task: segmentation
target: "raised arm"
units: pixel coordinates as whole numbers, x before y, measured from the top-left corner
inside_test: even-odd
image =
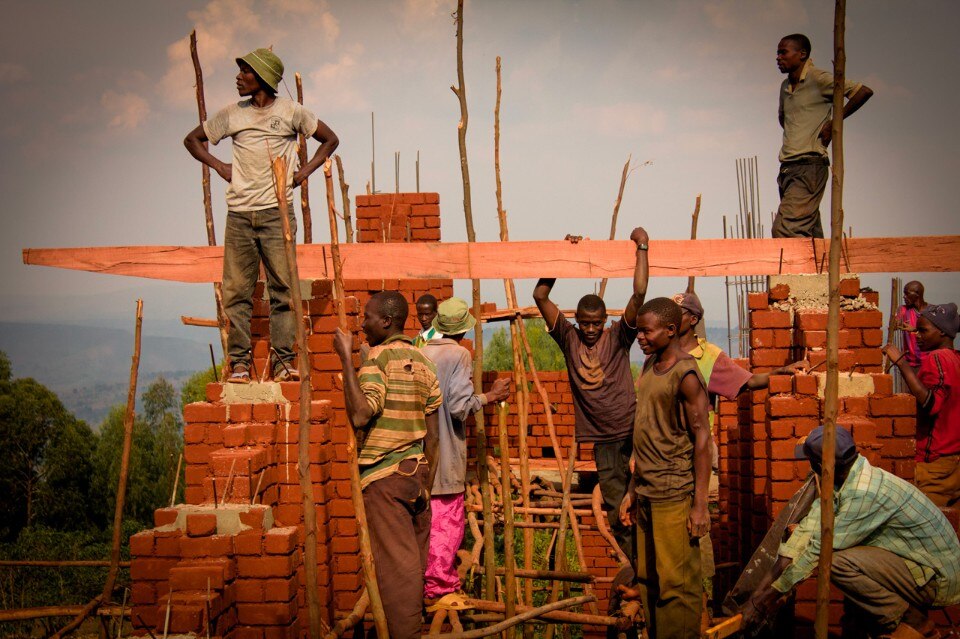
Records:
[[[693,506],[688,521],[688,531],[691,536],[699,538],[708,533],[710,528],[710,519],[707,506],[710,474],[711,474],[711,435],[708,415],[710,408],[708,395],[696,374],[687,374],[680,383],[680,398],[687,422],[694,435],[694,478],[695,482]]]
[[[552,331],[556,325],[560,312],[557,306],[549,297],[551,291],[556,281],[556,278],[540,278],[533,292],[533,296],[537,306],[545,322],[548,331]]]
[[[341,360],[344,395],[347,413],[354,427],[364,428],[374,415],[374,409],[361,389],[358,376],[352,362],[352,350],[353,338],[352,333],[343,331],[338,327],[335,334],[334,345]]]
[[[891,362],[899,369],[908,389],[914,396],[921,407],[925,407],[930,402],[932,390],[924,385],[915,371],[904,359],[904,355],[893,343],[888,343],[882,350],[888,357]]]
[[[861,85],[859,89],[848,99],[844,106],[843,113],[843,118],[846,119],[862,107],[873,95],[873,91],[865,85]],[[820,133],[820,138],[824,145],[828,146],[832,138],[832,121],[828,120],[823,126]]]
[[[641,227],[636,227],[631,234],[631,239],[636,243],[636,259],[633,283],[633,293],[625,308],[623,318],[626,324],[631,327],[636,327],[637,312],[645,300],[649,276],[648,249],[649,238],[647,232]]]
[[[769,387],[769,379],[771,375],[795,375],[809,367],[809,362],[806,360],[801,360],[776,369],[767,373],[755,373],[744,386],[741,392],[749,390],[760,390]]]
[[[220,160],[210,153],[205,143],[208,142],[208,138],[204,130],[203,125],[199,125],[189,133],[188,133],[183,142],[185,147],[194,158],[213,169],[227,182],[232,181],[232,164],[226,163]]]
[[[317,127],[312,137],[321,144],[312,158],[294,174],[293,179],[294,186],[298,186],[323,164],[327,159],[339,145],[339,140],[336,134],[322,121],[318,119],[317,123]]]

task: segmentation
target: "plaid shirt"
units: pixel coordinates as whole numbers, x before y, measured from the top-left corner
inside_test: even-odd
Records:
[[[366,433],[358,459],[361,472],[361,486],[365,487],[374,481],[393,474],[402,460],[413,457],[424,459],[423,439],[426,434],[426,415],[435,412],[443,401],[434,365],[412,343],[412,339],[398,333],[371,349],[359,372],[359,385],[374,415],[369,423],[357,428],[365,428]]]
[[[873,467],[861,456],[855,463],[841,489],[834,494],[835,517],[834,550],[841,550],[857,546],[873,546],[892,552],[903,559],[919,588],[934,579],[937,586],[936,606],[954,605],[960,601],[960,544],[944,514],[915,487],[904,480],[881,469]],[[811,574],[817,566],[820,550],[821,518],[820,501],[816,500],[791,537],[779,547],[779,554],[793,560],[773,586],[778,592],[785,593]]]

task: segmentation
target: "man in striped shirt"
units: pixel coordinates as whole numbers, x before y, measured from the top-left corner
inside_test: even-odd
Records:
[[[408,306],[404,297],[396,291],[384,291],[373,295],[365,307],[362,327],[371,348],[358,374],[352,363],[353,335],[338,329],[334,344],[342,363],[346,410],[362,444],[359,456],[361,482],[379,587],[391,639],[419,638],[422,630],[422,596],[431,522],[430,493],[437,467],[439,434],[438,409],[443,401],[434,366],[402,331],[408,314]]]
[[[936,630],[927,615],[930,608],[960,603],[960,541],[943,513],[915,487],[902,479],[870,464],[858,453],[851,434],[843,427],[837,427],[835,456],[836,466],[834,502],[835,512],[831,580],[845,595],[845,626],[901,638],[919,638]],[[820,504],[818,499],[787,541],[780,545],[778,561],[743,608],[744,625],[747,629],[769,616],[775,601],[809,576],[817,566],[820,552],[821,516]],[[818,427],[806,437],[798,454],[807,458],[818,476],[821,472],[823,427]],[[860,624],[851,623],[858,614]]]

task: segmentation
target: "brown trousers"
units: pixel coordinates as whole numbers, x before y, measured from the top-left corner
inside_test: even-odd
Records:
[[[920,462],[916,463],[915,478],[917,487],[936,505],[942,508],[955,506],[960,500],[960,455],[950,455],[941,457],[932,462]]]
[[[430,501],[423,488],[430,479],[427,465],[417,466],[417,460],[409,459],[402,461],[397,473],[373,482],[364,489],[363,496],[371,539],[378,584],[391,639],[419,639],[422,633],[422,619],[424,576],[428,552],[431,521]]]
[[[803,161],[782,163],[777,182],[781,200],[772,230],[772,236],[776,238],[805,237],[824,238],[820,215],[819,206],[823,196],[829,175],[829,166],[823,161],[815,159],[808,163]]]

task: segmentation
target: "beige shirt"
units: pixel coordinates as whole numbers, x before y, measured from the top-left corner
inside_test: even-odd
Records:
[[[832,118],[832,107],[834,80],[831,73],[815,67],[809,58],[805,64],[796,87],[791,87],[789,77],[783,81],[779,94],[779,112],[783,122],[783,141],[779,156],[781,162],[795,160],[802,156],[817,155],[828,157],[827,150],[819,138],[819,133],[824,124]],[[844,95],[848,99],[860,89],[863,84],[847,79],[844,86]]]
[[[226,191],[227,209],[234,211],[251,211],[277,207],[278,203],[273,184],[272,158],[286,157],[288,169],[286,196],[288,202],[293,200],[292,176],[297,167],[297,134],[301,133],[307,137],[312,136],[317,129],[317,117],[298,103],[283,97],[277,97],[269,107],[257,108],[249,98],[228,106],[203,123],[205,133],[210,142],[215,145],[224,137],[233,137],[233,157],[232,180]]]

